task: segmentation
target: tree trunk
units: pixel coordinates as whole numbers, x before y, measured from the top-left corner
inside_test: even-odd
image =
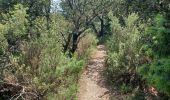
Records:
[[[78,37],[80,36],[77,33],[74,32],[70,34],[69,35],[66,43],[65,43],[65,45],[64,45],[64,52],[67,52],[68,51],[68,52],[73,54],[76,50],[78,45]],[[71,45],[71,47],[69,47]],[[71,41],[71,40],[73,40]],[[71,43],[72,42],[72,43]]]
[[[70,33],[67,39],[67,42],[66,40],[64,46],[63,44],[64,49],[64,53],[66,53],[68,51],[70,43],[72,37],[72,33],[71,35]]]
[[[74,53],[76,51],[78,44],[78,34],[77,33],[73,33],[73,39],[72,46],[71,53]]]
[[[51,0],[48,0],[47,3],[45,10],[46,8],[46,14],[47,26],[47,30],[51,29],[50,28],[50,16],[51,4]]]
[[[100,24],[100,28],[99,37],[102,37],[104,34],[104,27],[105,29],[104,20],[100,17],[99,17],[101,25]]]
[[[104,34],[104,21],[102,19],[101,24],[101,28],[99,36],[102,37]]]

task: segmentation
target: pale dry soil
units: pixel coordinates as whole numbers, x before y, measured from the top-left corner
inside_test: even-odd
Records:
[[[118,90],[117,92],[117,88],[112,85],[107,83],[107,79],[105,74],[106,72],[105,70],[107,66],[105,66],[106,59],[107,55],[105,46],[103,45],[99,45],[98,44],[97,49],[93,55],[91,55],[91,58],[86,68],[82,74],[79,81],[79,87],[80,85],[77,96],[77,100],[132,100],[128,98],[132,96],[132,94],[121,94]],[[154,100],[152,99],[146,99],[149,100]]]
[[[92,55],[91,59],[88,64],[86,69],[81,76],[79,83],[80,86],[78,94],[78,100],[110,100],[110,96],[111,92],[108,90],[110,90],[108,85],[107,84],[105,76],[104,78],[104,73],[106,66],[105,68],[106,53],[105,46],[103,45],[98,45],[97,48],[96,52]]]

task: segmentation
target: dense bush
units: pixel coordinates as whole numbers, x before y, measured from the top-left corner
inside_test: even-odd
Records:
[[[110,25],[111,29],[112,37],[110,37],[106,44],[109,50],[107,63],[108,67],[107,72],[110,80],[114,80],[114,83],[119,83],[119,81],[123,81],[122,85],[120,86],[120,90],[127,91],[129,86],[130,88],[133,83],[133,77],[139,82],[140,86],[143,84],[142,89],[144,88],[148,88],[149,86],[152,86],[156,88],[158,92],[160,92],[169,96],[169,92],[170,92],[168,87],[170,87],[169,76],[169,58],[165,57],[169,55],[170,36],[169,35],[169,22],[168,18],[160,14],[156,15],[153,19],[153,21],[149,20],[148,19],[147,25],[141,23],[142,21],[143,20],[139,19],[138,15],[133,13],[126,18],[123,18],[124,24],[120,24],[120,19],[109,14],[109,19],[111,20]],[[142,79],[141,79],[137,72],[138,67],[139,68],[140,75],[144,78]],[[148,83],[150,85],[146,87],[145,87]],[[143,65],[143,67],[139,67],[139,66]],[[130,79],[128,81],[128,79],[130,75]]]
[[[23,5],[19,4],[17,5],[15,5],[13,10],[10,10],[9,13],[5,14],[1,14],[3,15],[3,23],[5,30],[4,34],[7,39],[8,43],[11,47],[11,45],[16,45],[17,43],[17,41],[19,41],[21,37],[22,37],[27,34],[26,31],[27,33],[27,29],[28,21],[26,17],[28,17],[27,13],[26,12],[27,8],[24,8]]]
[[[7,42],[4,35],[5,32],[3,31],[5,31],[4,26],[5,25],[0,24],[0,55],[4,54],[6,49],[7,49]]]
[[[146,79],[150,86],[153,86],[162,93],[164,93],[168,95],[169,97],[170,95],[170,58],[168,57],[169,58],[164,58],[157,60],[155,60],[152,64],[144,65],[139,69],[140,74],[142,75],[144,79]]]
[[[169,75],[170,72],[169,67],[169,49],[170,41],[168,21],[164,16],[159,14],[157,15],[156,15],[151,26],[147,28],[145,34],[142,35],[146,38],[144,39],[146,39],[143,45],[141,50],[143,50],[145,55],[150,56],[154,59],[152,63],[151,61],[150,64],[144,65],[139,69],[140,74],[143,76],[144,80],[146,80],[149,85],[149,86],[153,86],[160,92],[169,96],[170,91],[169,86],[170,88]]]
[[[91,54],[92,54],[94,49],[98,42],[98,40],[94,33],[90,32],[92,31],[86,31],[88,32],[80,41],[78,45],[78,50],[77,51],[79,56],[88,60],[89,58],[90,56],[91,58]]]
[[[64,32],[69,28],[69,24],[62,16],[57,14],[52,15],[52,17],[49,29],[47,27],[47,22],[44,17],[38,17],[32,22],[33,26],[29,27],[27,21],[26,16],[27,18],[26,9],[21,4],[14,6],[14,10],[11,10],[9,14],[4,14],[4,18],[7,17],[5,24],[0,24],[0,54],[4,54],[8,52],[10,69],[4,68],[2,71],[0,78],[0,89],[5,92],[0,92],[0,99],[23,99],[21,98],[30,99],[57,99],[72,99],[76,98],[77,86],[79,75],[85,63],[84,59],[79,59],[75,53],[71,58],[66,54],[63,53],[63,47],[64,39],[60,32]],[[7,46],[12,45],[12,47],[19,40],[20,40],[18,48],[22,51],[17,54],[14,54],[7,50]],[[27,36],[29,36],[30,40],[20,39],[24,35],[28,33],[27,28],[31,33]],[[10,40],[14,44],[10,44]]]
[[[15,89],[10,91],[16,95],[14,98],[20,97],[18,98],[20,98],[45,99],[49,98],[54,99],[54,98],[63,99],[74,99],[76,96],[77,88],[77,84],[79,76],[79,74],[83,68],[84,64],[84,60],[79,60],[75,57],[71,58],[68,58],[64,55],[59,55],[61,56],[57,56],[56,61],[49,64],[49,60],[44,60],[44,58],[40,58],[39,60],[40,62],[38,63],[42,63],[45,65],[37,65],[36,59],[32,60],[32,61],[36,62],[35,65],[29,66],[28,66],[24,64],[20,65],[20,60],[24,59],[21,57],[11,57],[11,63],[13,66],[15,73],[11,72],[13,71],[4,70],[3,73],[4,77],[2,83],[11,84],[18,86],[16,87],[12,87]],[[25,89],[22,91],[20,91],[15,94],[14,91],[18,88]],[[52,58],[56,56],[55,55],[50,57]],[[57,58],[61,58],[58,61]],[[13,95],[8,95],[9,97]],[[45,56],[43,53],[41,54]],[[7,87],[8,89],[11,87]]]
[[[110,20],[111,18],[111,23],[112,35],[109,39],[107,43],[107,46],[109,50],[109,54],[108,61],[107,61],[109,73],[112,75],[122,75],[123,73],[130,72],[134,72],[137,68],[139,63],[138,61],[140,53],[139,54],[140,47],[141,29],[145,28],[144,27],[144,24],[139,23],[138,19],[138,15],[133,13],[126,18],[125,17],[126,26],[123,27],[119,22],[118,18],[115,17],[111,15],[109,15]]]
[[[170,34],[168,21],[163,15],[157,14],[152,23],[152,24],[154,24],[147,28],[147,29],[144,35],[146,37],[145,41],[146,39],[145,45],[146,43],[145,47],[147,44],[148,49],[147,47],[148,51],[150,49],[148,48],[152,49],[152,53],[153,53],[158,56],[164,56],[168,54],[169,54],[170,47],[169,49],[170,41],[170,37],[169,32]]]

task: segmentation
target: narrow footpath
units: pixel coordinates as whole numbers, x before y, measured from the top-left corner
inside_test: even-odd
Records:
[[[109,95],[110,93],[108,87],[106,83],[106,79],[103,74],[105,70],[105,65],[106,53],[105,46],[103,45],[99,45],[98,44],[97,49],[94,55],[92,55],[91,59],[88,64],[86,69],[81,76],[81,78],[79,82],[80,87],[79,90],[78,96],[78,100],[108,100],[110,99],[110,95]]]

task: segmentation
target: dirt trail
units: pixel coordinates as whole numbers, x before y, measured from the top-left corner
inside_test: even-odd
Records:
[[[97,49],[95,54],[93,55],[92,56],[90,61],[88,65],[87,64],[87,68],[83,73],[79,82],[80,86],[78,96],[78,100],[108,100],[110,99],[110,95],[109,95],[110,93],[108,88],[106,84],[106,79],[103,74],[103,73],[105,69],[105,64],[104,66],[105,62],[106,54],[105,46],[101,45],[97,46]]]

